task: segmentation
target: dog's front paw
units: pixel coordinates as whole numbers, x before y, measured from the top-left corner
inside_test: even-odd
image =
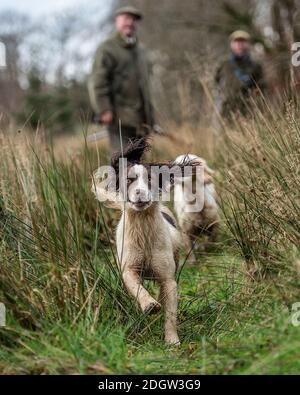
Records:
[[[143,309],[142,309],[144,313],[154,314],[160,311],[161,309],[161,304],[155,301],[148,303]]]

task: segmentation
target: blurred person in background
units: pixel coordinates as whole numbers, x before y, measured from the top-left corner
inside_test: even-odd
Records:
[[[115,151],[121,149],[119,122],[121,126],[121,130],[123,146],[131,139],[148,133],[154,125],[152,101],[150,96],[149,69],[145,51],[139,42],[137,36],[137,31],[139,24],[143,17],[140,11],[134,7],[128,6],[117,10],[115,14],[115,32],[99,46],[97,50],[89,82],[89,89],[92,106],[98,122],[108,127],[111,149]]]
[[[220,64],[215,77],[215,81],[217,90],[216,105],[217,111],[222,117],[229,118],[233,112],[238,112],[243,115],[247,115],[247,110],[249,103],[249,99],[254,95],[261,96],[265,89],[265,84],[262,66],[251,57],[251,37],[247,32],[239,30],[232,33],[229,38],[231,52],[228,58]]]

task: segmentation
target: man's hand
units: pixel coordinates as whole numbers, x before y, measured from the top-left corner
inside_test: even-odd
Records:
[[[113,112],[111,111],[106,111],[102,113],[100,117],[100,122],[104,124],[111,124],[113,120]]]

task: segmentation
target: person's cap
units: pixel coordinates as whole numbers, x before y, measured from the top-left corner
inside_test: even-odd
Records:
[[[125,14],[129,14],[134,16],[139,20],[143,19],[143,14],[136,8],[132,6],[125,6],[116,10],[114,15],[115,15],[116,18],[119,15]]]
[[[229,39],[231,41],[239,40],[243,40],[250,41],[251,39],[251,38],[250,34],[245,31],[239,30],[237,30],[230,34]]]

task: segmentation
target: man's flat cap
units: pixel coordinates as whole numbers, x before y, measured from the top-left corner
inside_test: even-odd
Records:
[[[245,31],[240,30],[236,30],[229,36],[229,40],[231,41],[238,40],[243,40],[250,41],[251,39],[251,38],[250,34]]]
[[[143,19],[143,14],[136,8],[132,6],[125,6],[116,10],[114,16],[115,14],[115,17],[122,14],[129,14],[134,16],[139,20]]]

